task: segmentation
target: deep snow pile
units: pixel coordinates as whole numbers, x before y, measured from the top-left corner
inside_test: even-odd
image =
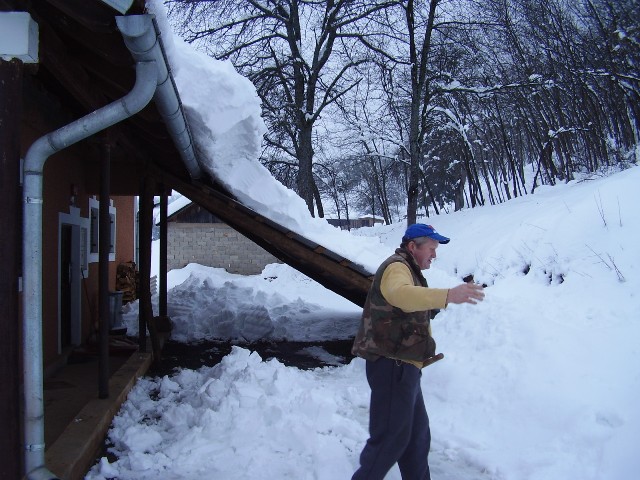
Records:
[[[207,267],[190,263],[186,268],[170,272],[168,278],[169,287],[167,313],[173,324],[171,339],[183,342],[217,339],[227,339],[243,342],[265,339],[298,341],[343,339],[349,337],[359,321],[361,309],[349,301],[337,296],[304,275],[284,265],[276,264],[268,265],[260,275],[246,276],[227,273],[224,269]],[[137,304],[125,308],[123,317],[130,335],[138,335]]]
[[[636,406],[640,393],[640,275],[640,210],[640,166],[603,178],[594,178],[541,189],[534,194],[502,204],[438,216],[427,220],[453,241],[438,248],[439,257],[425,274],[431,286],[455,286],[466,273],[487,284],[485,301],[477,306],[451,306],[435,318],[434,335],[446,359],[424,370],[422,381],[434,439],[430,458],[434,479],[564,480],[571,477],[589,480],[632,480],[640,469],[640,411]],[[248,350],[236,348],[220,365],[195,371],[184,370],[171,377],[142,380],[133,390],[109,432],[118,460],[111,465],[105,459],[88,474],[88,479],[197,479],[204,475],[218,479],[264,478],[317,479],[349,478],[356,467],[360,450],[367,438],[368,394],[363,361],[355,358],[349,365],[305,371],[289,368],[273,360],[265,362]],[[239,277],[203,267],[192,267],[171,273],[169,301],[175,304],[173,316],[184,339],[221,334],[220,324],[232,335],[250,328],[255,313],[283,337],[324,335],[334,329],[337,338],[353,334],[354,307],[284,266],[272,266],[262,275]],[[405,225],[362,229],[359,234],[376,236],[385,245],[373,254],[382,260],[395,248]],[[342,312],[352,320],[323,328],[321,311]],[[400,479],[397,469],[388,474],[388,479]],[[224,297],[224,305],[211,299]],[[314,321],[304,321],[308,312]]]

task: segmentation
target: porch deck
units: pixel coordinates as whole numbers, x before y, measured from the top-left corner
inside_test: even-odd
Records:
[[[146,373],[152,362],[151,346],[146,353],[135,351],[130,354],[111,354],[109,360],[110,371],[109,386],[109,397],[105,399],[98,398],[98,357],[87,356],[80,362],[67,364],[44,382],[46,466],[62,480],[81,480],[93,463],[101,447],[112,420],[138,378]]]

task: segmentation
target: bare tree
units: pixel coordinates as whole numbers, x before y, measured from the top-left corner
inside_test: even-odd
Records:
[[[383,86],[388,96],[388,116],[397,126],[397,143],[405,151],[397,156],[398,160],[406,163],[406,219],[409,224],[416,221],[418,207],[429,201],[438,209],[433,193],[444,195],[445,189],[437,189],[428,176],[443,169],[428,167],[431,162],[445,162],[445,166],[461,161],[465,168],[447,169],[457,177],[451,182],[460,190],[456,198],[462,198],[465,183],[471,188],[471,204],[483,203],[474,153],[469,144],[464,125],[459,124],[461,112],[454,114],[451,109],[458,101],[452,98],[455,94],[472,95],[481,89],[463,85],[459,80],[465,77],[461,58],[473,56],[473,49],[468,43],[473,40],[467,32],[479,27],[487,27],[473,18],[470,0],[431,0],[427,2],[404,0],[392,12],[385,11],[385,31],[388,35],[385,42],[371,47],[378,55]],[[457,136],[457,148],[451,149],[450,135]],[[463,202],[458,200],[456,208],[461,208]],[[486,94],[490,90],[483,86],[482,91]],[[449,135],[442,135],[443,130],[447,130]],[[439,148],[436,142],[444,142]],[[442,155],[447,150],[447,156]]]
[[[640,10],[637,0],[551,0],[541,3],[534,0],[377,0],[170,0],[174,19],[182,19],[183,35],[218,58],[227,58],[257,85],[268,129],[262,158],[270,171],[304,198],[311,214],[323,215],[321,194],[339,206],[341,215],[346,204],[357,205],[390,221],[405,200],[407,222],[415,222],[419,209],[445,212],[451,202],[455,208],[500,202],[525,193],[539,184],[570,180],[577,171],[595,171],[603,166],[637,164],[640,122],[640,77],[638,73],[640,30],[637,21]],[[333,166],[336,159],[349,159],[352,165],[340,164],[349,177],[361,175],[353,196],[326,187],[336,179],[322,166]]]
[[[335,214],[339,220],[345,217],[348,226],[350,215],[350,201],[351,195],[360,179],[350,166],[351,162],[350,159],[342,158],[344,159],[334,159],[326,163],[316,162],[316,167],[321,172],[318,183],[320,193],[331,200]]]
[[[268,157],[289,157],[297,162],[296,188],[312,215],[324,215],[313,173],[314,141],[314,126],[325,109],[353,87],[358,80],[346,80],[346,72],[366,60],[353,54],[353,44],[361,41],[368,32],[367,24],[369,15],[393,5],[394,1],[356,0],[173,0],[170,4],[170,16],[181,20],[182,32],[186,40],[204,46],[210,54],[220,59],[230,59],[238,70],[252,80],[262,101],[264,116],[269,130],[265,138],[267,149],[278,152]]]
[[[532,0],[490,0],[485,7],[502,20],[490,39],[494,82],[504,77],[506,71],[513,77],[537,77],[540,86],[532,89],[514,89],[493,105],[480,101],[475,108],[485,116],[482,136],[500,134],[508,164],[503,180],[512,182],[512,190],[505,192],[508,197],[520,194],[520,185],[524,185],[523,170],[526,163],[532,164],[535,170],[533,189],[539,182],[552,184],[558,180],[570,180],[577,171],[595,171],[602,166],[625,163],[625,152],[632,152],[637,141],[639,76],[632,66],[638,59],[638,26],[632,19],[640,13],[640,6],[634,1],[587,0],[582,2],[551,0],[543,5]],[[500,128],[487,128],[492,122]]]
[[[337,102],[340,111],[335,116],[335,124],[342,125],[342,130],[335,130],[334,137],[338,143],[335,149],[351,152],[352,163],[351,168],[361,177],[356,193],[356,203],[362,210],[382,217],[387,225],[393,222],[394,212],[397,202],[403,202],[407,192],[403,191],[401,196],[397,194],[402,190],[404,170],[402,163],[398,161],[398,153],[404,145],[400,138],[403,130],[398,123],[398,116],[390,115],[392,104],[388,103],[390,88],[386,90],[379,85],[385,81],[379,63],[376,68],[359,68],[357,73],[363,80],[358,86]]]

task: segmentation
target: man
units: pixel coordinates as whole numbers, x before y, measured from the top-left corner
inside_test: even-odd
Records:
[[[429,268],[435,258],[438,245],[447,243],[451,240],[437,233],[431,225],[413,224],[407,228],[399,248],[378,268],[364,306],[361,324],[353,345],[352,353],[365,359],[367,379],[371,388],[369,438],[360,456],[360,466],[351,480],[382,480],[394,464],[398,463],[403,480],[430,480],[428,457],[431,439],[428,418],[423,399],[420,382],[422,368],[442,358],[441,354],[435,356],[435,342],[431,336],[430,322],[432,310],[446,308],[448,304],[476,303],[485,297],[481,285],[465,283],[450,289],[429,288],[421,270]]]

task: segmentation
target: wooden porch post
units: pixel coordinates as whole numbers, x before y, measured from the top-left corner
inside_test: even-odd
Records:
[[[98,288],[99,310],[99,327],[98,331],[99,349],[99,374],[98,378],[99,398],[109,398],[109,325],[110,321],[109,276],[109,258],[111,243],[111,219],[109,214],[110,200],[110,175],[111,147],[108,133],[105,133],[103,142],[101,146],[100,171],[99,223],[99,284]]]
[[[19,60],[5,61],[0,59],[0,152],[0,230],[0,263],[4,272],[0,277],[0,339],[0,381],[2,385],[0,389],[0,422],[2,433],[0,437],[0,449],[3,459],[0,463],[0,478],[20,478],[22,453],[20,436],[21,426],[20,398],[21,384],[20,350],[19,346],[21,326],[21,319],[18,308],[19,301],[18,293],[19,259],[22,258],[20,245],[22,236],[20,190],[20,153],[19,146],[22,103],[22,86],[23,64]]]
[[[146,351],[146,329],[148,327],[151,341],[153,357],[156,364],[160,362],[160,343],[153,316],[150,285],[151,259],[151,245],[152,239],[154,195],[156,188],[155,178],[149,175],[145,175],[142,181],[140,204],[140,226],[139,245],[140,259],[140,289],[139,312],[139,328],[140,332],[139,341],[140,351]]]
[[[167,316],[167,222],[168,200],[167,190],[164,184],[161,188],[160,209],[160,241],[159,264],[159,283],[158,281],[159,288],[158,292],[159,296],[159,316],[163,318]]]

